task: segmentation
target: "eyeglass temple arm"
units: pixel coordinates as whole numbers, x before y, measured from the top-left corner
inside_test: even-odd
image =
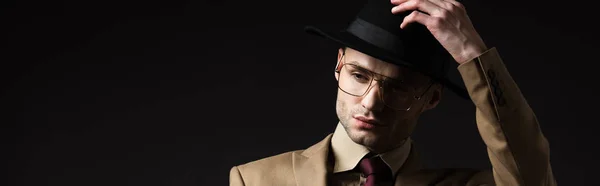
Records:
[[[430,89],[434,83],[434,82],[432,79],[431,82],[425,91],[422,92],[420,96],[414,98],[417,99],[417,100],[421,98],[422,98],[425,94]]]

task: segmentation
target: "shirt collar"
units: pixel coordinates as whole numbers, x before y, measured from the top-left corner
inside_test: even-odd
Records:
[[[348,135],[344,127],[339,123],[338,123],[335,130],[331,140],[332,149],[335,160],[333,171],[333,173],[341,172],[350,170],[354,168],[360,161],[363,157],[369,153],[369,150],[365,147],[352,141]],[[390,168],[392,170],[392,174],[395,175],[396,173],[404,163],[408,157],[411,147],[412,142],[410,138],[407,138],[406,142],[399,147],[387,152],[382,154],[378,154],[383,160]]]

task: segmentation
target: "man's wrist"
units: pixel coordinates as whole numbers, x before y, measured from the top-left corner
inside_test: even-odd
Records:
[[[484,53],[490,49],[485,46],[480,46],[482,47],[471,47],[464,50],[460,58],[455,61],[460,65],[472,60],[480,56]]]

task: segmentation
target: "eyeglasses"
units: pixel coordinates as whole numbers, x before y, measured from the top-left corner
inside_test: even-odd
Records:
[[[415,87],[408,85],[403,81],[394,79],[371,71],[359,66],[359,65],[348,63],[341,63],[341,59],[343,59],[345,54],[343,54],[336,68],[336,73],[339,73],[338,84],[339,89],[348,94],[353,96],[360,97],[364,96],[372,87],[373,81],[377,81],[379,86],[379,97],[385,105],[393,109],[398,110],[409,111],[413,105],[414,102],[420,100],[424,94],[428,91],[433,84],[433,82],[430,83],[426,90],[417,96],[417,91]]]

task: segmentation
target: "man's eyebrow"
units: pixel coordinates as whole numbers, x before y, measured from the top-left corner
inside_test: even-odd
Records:
[[[358,61],[350,61],[346,63],[351,64],[352,64],[362,67]]]
[[[403,79],[391,77],[376,73],[361,65],[360,64],[358,61],[350,61],[346,63],[349,64],[355,65],[361,68],[361,70],[366,70],[374,74],[376,74],[382,77],[384,77],[388,80],[394,83],[403,83],[404,81]]]
[[[358,61],[351,61],[346,64],[350,64],[355,66],[359,69],[357,70],[364,71],[368,71],[368,72],[376,74],[376,73],[361,65],[360,65]]]
[[[347,62],[347,64],[351,64],[359,67],[363,69],[363,70],[367,70],[372,71],[370,70],[366,67],[360,64],[360,62],[356,61],[349,61],[351,62]]]

